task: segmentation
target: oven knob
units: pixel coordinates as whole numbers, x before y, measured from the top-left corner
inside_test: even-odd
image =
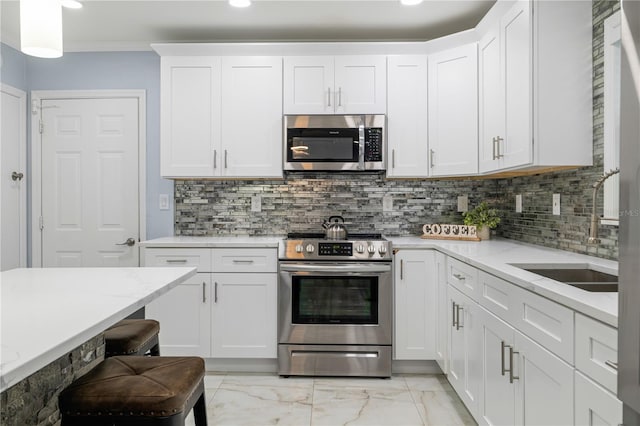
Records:
[[[367,250],[369,254],[375,254],[376,250],[375,246],[371,245],[369,246],[368,246]]]
[[[387,249],[386,246],[382,245],[378,248],[378,253],[379,251],[380,255],[385,255],[387,253]]]
[[[363,245],[359,245],[356,247],[356,251],[359,253],[364,253],[365,250]]]
[[[313,253],[315,249],[314,245],[310,244],[309,243],[306,247],[306,251],[309,253]]]
[[[303,245],[299,244],[295,246],[295,250],[297,253],[301,253],[305,250],[304,249]]]

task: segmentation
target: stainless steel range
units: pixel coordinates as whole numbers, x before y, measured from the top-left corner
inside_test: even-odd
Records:
[[[391,377],[393,314],[392,303],[393,293],[392,284],[391,243],[378,234],[351,234],[348,239],[326,239],[324,234],[290,234],[280,246],[279,260],[279,280],[278,335],[279,339],[278,362],[280,375],[339,376],[362,376]]]

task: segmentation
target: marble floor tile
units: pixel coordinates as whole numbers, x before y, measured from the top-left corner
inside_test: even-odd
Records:
[[[453,426],[472,426],[477,425],[454,391],[417,391],[413,390],[411,393],[417,406],[423,421],[426,426],[438,426],[442,425]]]
[[[222,383],[226,385],[249,386],[258,386],[279,387],[312,389],[314,382],[314,378],[304,377],[294,377],[284,378],[274,374],[227,374]]]
[[[410,390],[421,391],[453,391],[453,389],[446,378],[446,376],[442,374],[433,374],[429,375],[405,375],[404,378]]]

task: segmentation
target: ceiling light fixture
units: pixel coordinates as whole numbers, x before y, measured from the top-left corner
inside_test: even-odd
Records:
[[[54,58],[61,57],[63,53],[62,24],[62,9],[59,1],[45,0],[20,0],[20,25],[21,51],[27,55],[45,58]]]
[[[406,5],[410,6],[413,5],[417,5],[423,2],[423,0],[400,0],[402,5]]]
[[[232,6],[236,7],[241,8],[247,7],[251,5],[251,0],[229,0],[229,4]]]
[[[61,3],[63,7],[71,9],[79,9],[83,7],[83,5],[80,1],[76,0],[62,0]]]

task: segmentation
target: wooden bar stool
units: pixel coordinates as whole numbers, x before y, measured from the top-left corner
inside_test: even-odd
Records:
[[[82,425],[103,426],[172,426],[183,425],[187,415],[193,409],[196,426],[207,426],[204,386],[205,367],[203,358],[194,357],[153,357],[117,356],[106,359],[88,373],[75,381],[60,393],[59,400],[62,426],[78,426]]]
[[[105,339],[105,357],[124,355],[144,355],[148,352],[153,356],[160,355],[158,336],[159,332],[159,325],[158,321],[146,319],[125,319],[117,323],[105,331],[104,335]]]

